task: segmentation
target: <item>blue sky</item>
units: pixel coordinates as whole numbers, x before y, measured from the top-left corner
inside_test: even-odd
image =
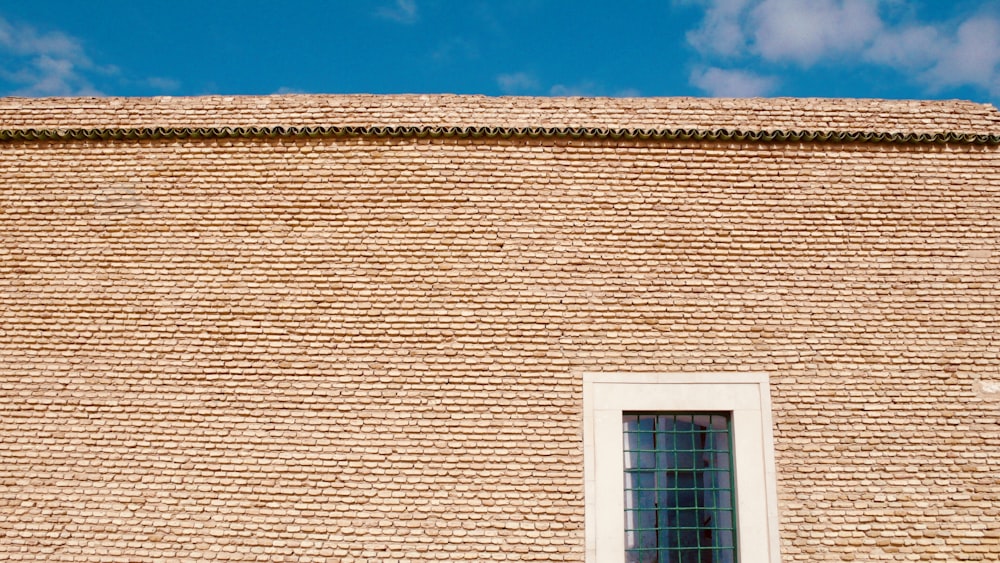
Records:
[[[305,93],[448,93],[506,95],[675,96],[795,96],[907,98],[960,98],[996,104],[1000,101],[1000,0],[637,0],[616,2],[584,0],[272,0],[136,0],[40,1],[0,3],[0,94],[21,96],[104,95],[122,96]]]

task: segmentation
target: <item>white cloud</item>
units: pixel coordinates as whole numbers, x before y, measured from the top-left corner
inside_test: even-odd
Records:
[[[304,90],[299,89],[294,87],[280,86],[274,93],[279,95],[298,94],[304,94],[309,93]]]
[[[516,72],[518,73],[501,74],[496,77],[496,81],[502,93],[510,95],[527,93],[538,89],[539,85],[538,81],[530,74],[523,72]]]
[[[939,52],[932,67],[922,74],[921,78],[935,89],[971,84],[987,89],[993,96],[1000,96],[1000,28],[1000,21],[992,18],[968,19],[958,29],[954,38],[946,42]]]
[[[612,97],[622,98],[635,97],[641,97],[642,95],[641,91],[635,88],[624,88],[624,89],[617,91],[612,94]]]
[[[86,57],[82,54],[82,49],[77,40],[59,32],[52,32],[40,34],[32,27],[23,25],[15,26],[0,17],[0,45],[11,52],[22,55],[46,55],[75,60],[79,62],[86,61]]]
[[[763,97],[774,91],[778,81],[773,77],[762,76],[748,71],[740,70],[730,70],[712,67],[704,69],[697,69],[691,73],[690,83],[714,97]]]
[[[180,88],[181,84],[179,81],[170,78],[160,77],[150,77],[143,81],[146,85],[159,91],[167,92],[176,90]]]
[[[391,6],[383,6],[375,13],[380,17],[404,24],[413,24],[419,19],[418,12],[418,7],[415,0],[395,0]]]
[[[807,2],[799,0],[763,0],[750,11],[748,23],[751,30],[755,52],[768,61],[791,61],[807,67],[822,59],[845,53],[860,52],[878,33],[882,26],[874,0],[814,0]]]
[[[699,52],[708,66],[718,66],[721,57],[729,68],[738,62],[750,65],[792,63],[809,69],[818,63],[875,65],[901,72],[935,92],[948,88],[971,86],[982,88],[994,96],[1000,96],[1000,16],[985,10],[960,22],[923,22],[912,19],[913,11],[897,10],[902,4],[897,0],[692,0],[706,8],[700,26],[687,34],[688,43]],[[689,78],[692,84],[708,92],[766,92],[775,84],[752,72],[708,68],[694,71]]]
[[[588,81],[573,85],[557,84],[552,86],[549,91],[549,95],[561,97],[577,97],[594,96],[599,95],[597,86],[591,82]]]
[[[943,41],[940,31],[932,26],[922,25],[914,25],[907,27],[885,30],[874,38],[873,42],[864,54],[865,58],[872,62],[895,68],[906,69],[918,68],[932,63],[935,59]]]
[[[750,4],[749,0],[716,0],[709,3],[702,26],[687,33],[686,37],[689,43],[701,52],[728,56],[736,55],[746,49],[746,40],[742,23],[746,10]]]
[[[866,59],[896,69],[916,73],[916,79],[935,93],[947,88],[971,85],[985,89],[993,96],[1000,96],[1000,19],[993,16],[984,15],[967,19],[954,30],[949,30],[943,25],[937,27],[923,24],[917,24],[899,27],[877,38],[865,53]]]
[[[703,55],[721,55],[730,57],[751,54],[771,62],[796,62],[804,66],[810,66],[822,58],[844,53],[858,52],[879,33],[882,27],[878,12],[878,0],[702,0],[707,9],[701,25],[687,34],[687,41]]]
[[[0,70],[0,77],[11,85],[3,94],[21,96],[104,96],[103,92],[93,83],[95,79],[112,78],[119,84],[141,86],[163,92],[173,91],[181,87],[178,81],[164,77],[135,78],[125,77],[115,65],[97,65],[86,52],[82,43],[76,38],[59,31],[42,32],[29,25],[11,23],[0,17],[0,54],[5,60],[5,65]]]
[[[454,37],[440,43],[436,49],[431,54],[431,58],[438,62],[447,63],[456,60],[473,60],[479,57],[479,47],[473,42],[460,37]]]
[[[102,95],[86,76],[85,71],[113,73],[118,70],[112,67],[99,68],[87,56],[78,40],[60,32],[41,33],[26,25],[14,25],[0,17],[0,50],[12,58],[6,69],[0,69],[0,77],[21,86],[9,93],[14,95],[31,96],[66,96],[70,95],[89,96]]]

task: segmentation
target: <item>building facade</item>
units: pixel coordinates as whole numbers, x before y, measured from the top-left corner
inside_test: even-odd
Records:
[[[276,96],[126,99],[1,99],[0,107],[0,559],[15,561],[657,561],[997,561],[1000,548],[1000,111],[973,103],[848,100],[545,99],[444,96]]]

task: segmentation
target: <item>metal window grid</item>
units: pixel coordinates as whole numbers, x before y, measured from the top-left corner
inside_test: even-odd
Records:
[[[691,413],[663,413],[627,412],[623,415],[625,466],[626,560],[630,563],[733,563],[737,562],[736,541],[735,487],[730,413],[713,412]]]

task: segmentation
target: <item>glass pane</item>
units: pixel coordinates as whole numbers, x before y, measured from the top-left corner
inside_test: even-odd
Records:
[[[735,563],[735,518],[729,413],[625,413],[623,420],[625,452],[625,506],[626,560],[630,562],[683,563]]]

